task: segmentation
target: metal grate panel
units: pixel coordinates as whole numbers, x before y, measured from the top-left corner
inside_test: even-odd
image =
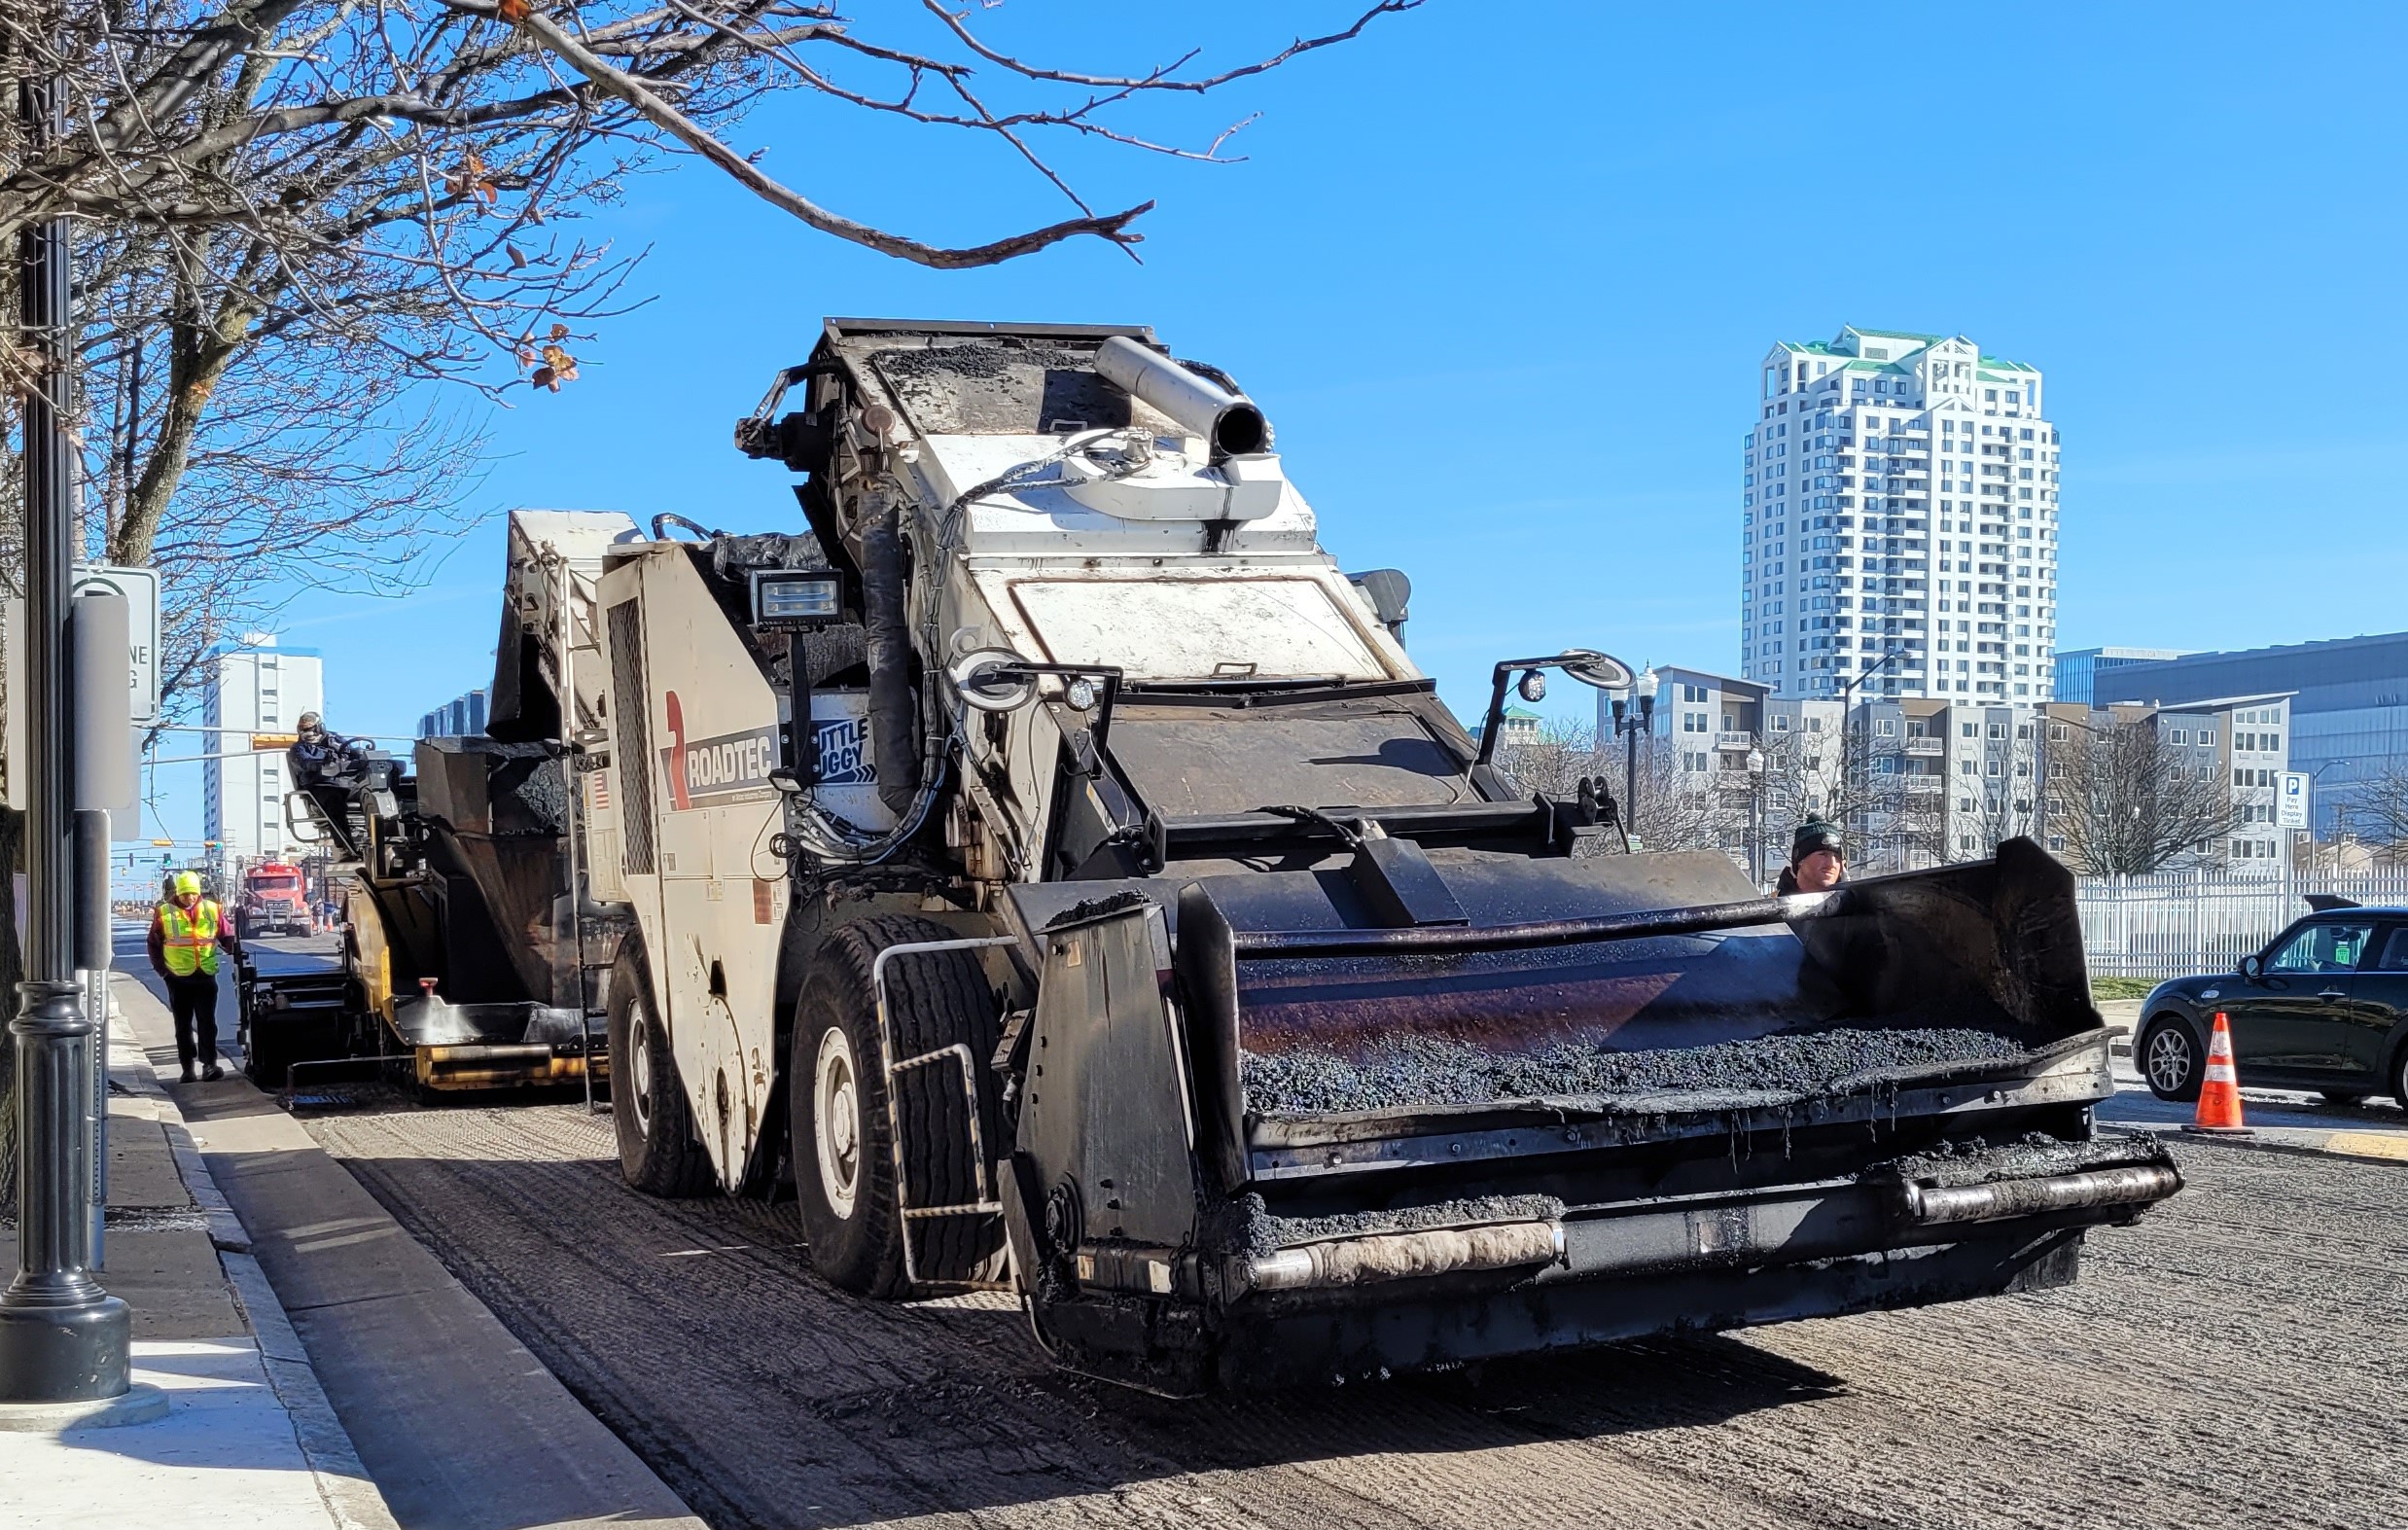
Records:
[[[609,607],[607,619],[613,684],[612,705],[617,717],[617,749],[622,850],[622,875],[655,874],[652,745],[649,736],[649,705],[639,602],[631,599]]]

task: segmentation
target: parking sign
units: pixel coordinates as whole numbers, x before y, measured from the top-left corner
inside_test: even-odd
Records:
[[[108,565],[76,565],[73,574],[74,590],[79,593],[89,587],[121,593],[129,603],[131,699],[132,721],[137,725],[147,725],[158,720],[159,700],[159,590],[158,571],[150,568]]]
[[[2306,830],[2309,826],[2310,773],[2285,770],[2280,773],[2276,813],[2276,828],[2289,830]]]

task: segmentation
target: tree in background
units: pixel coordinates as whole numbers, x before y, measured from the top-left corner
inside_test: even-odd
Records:
[[[2152,712],[2094,713],[2091,724],[2066,722],[2061,739],[2052,726],[2044,745],[2049,837],[2064,839],[2064,857],[2078,869],[2096,874],[2143,874],[2159,871],[2185,854],[2196,853],[2237,829],[2245,814],[2219,765],[2190,762],[2165,738]]]
[[[1647,850],[1743,849],[1746,821],[1745,779],[1715,768],[1704,772],[1687,769],[1675,738],[1645,735],[1639,740],[1635,811],[1625,804],[1626,825],[1634,840]],[[1623,742],[1579,726],[1549,723],[1533,732],[1501,737],[1495,763],[1523,792],[1569,800],[1576,797],[1582,777],[1600,780],[1618,803],[1624,795],[1627,759]]]
[[[2389,861],[2408,860],[2408,759],[2395,755],[2387,758],[2374,772],[2348,786],[2337,808],[2338,823],[2357,838],[2375,849],[2378,855]]]
[[[579,376],[574,350],[629,304],[630,262],[578,231],[647,165],[696,156],[822,233],[940,268],[995,264],[1086,235],[1133,249],[1144,203],[1099,214],[1042,154],[1045,138],[1090,140],[1184,159],[1223,160],[1234,125],[1185,143],[1140,107],[1199,96],[1352,36],[1420,0],[1390,0],[1348,14],[1353,23],[1216,72],[1195,68],[1200,49],[1128,71],[1061,66],[1009,53],[934,0],[886,14],[868,31],[822,5],[761,0],[531,4],[528,0],[61,0],[8,9],[0,33],[12,70],[53,71],[65,83],[70,131],[36,158],[0,125],[0,235],[62,209],[78,218],[88,544],[94,556],[159,566],[167,593],[164,680],[173,689],[215,641],[268,615],[272,583],[396,593],[430,542],[454,530],[476,485],[483,434],[420,386],[454,381],[496,397],[516,386],[555,392]],[[728,138],[753,104],[778,90],[817,96],[839,110],[973,133],[1009,153],[1077,215],[968,247],[946,247],[845,218],[771,178]],[[0,577],[15,588],[15,560],[0,547]]]

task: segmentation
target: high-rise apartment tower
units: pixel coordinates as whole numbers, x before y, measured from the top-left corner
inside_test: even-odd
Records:
[[[1761,364],[1758,417],[1743,438],[1742,671],[1784,696],[1925,696],[2028,704],[2051,699],[2059,514],[2059,434],[2045,416],[2041,372],[1981,351],[1968,338],[1846,328],[1830,342],[1778,342]]]
[[[213,746],[203,768],[204,836],[217,845],[212,854],[226,876],[247,860],[295,854],[298,845],[287,831],[284,801],[291,786],[281,749],[247,752],[254,733],[291,734],[301,713],[323,709],[321,658],[315,650],[279,647],[273,635],[254,633],[211,656],[201,717]]]

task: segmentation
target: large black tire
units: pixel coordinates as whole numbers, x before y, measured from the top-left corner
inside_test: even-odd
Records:
[[[882,1299],[908,1295],[903,1258],[904,1231],[896,1193],[893,1124],[880,1059],[872,968],[879,951],[896,944],[955,939],[954,933],[926,919],[881,915],[841,927],[816,952],[798,997],[788,1076],[791,1144],[797,1201],[814,1269],[840,1288]],[[984,1141],[993,1153],[996,1113],[986,1062],[996,1043],[996,1002],[974,952],[955,951],[902,958],[887,967],[889,1014],[898,1061],[962,1042],[975,1063]],[[898,1078],[906,1134],[903,1151],[915,1205],[961,1204],[977,1199],[978,1179],[959,1068],[947,1061],[909,1070]],[[1000,1218],[962,1216],[918,1221],[914,1258],[924,1282],[960,1281],[990,1262],[1003,1245]]]
[[[2159,1014],[2144,1026],[2134,1049],[2132,1060],[2156,1098],[2174,1102],[2189,1103],[2198,1100],[2205,1070],[2205,1051],[2195,1031],[2177,1014]]]
[[[692,1130],[691,1113],[665,1028],[659,1023],[640,950],[630,942],[623,943],[611,975],[607,1006],[612,1109],[623,1180],[643,1193],[669,1198],[692,1196],[713,1189],[717,1182],[706,1153]]]

